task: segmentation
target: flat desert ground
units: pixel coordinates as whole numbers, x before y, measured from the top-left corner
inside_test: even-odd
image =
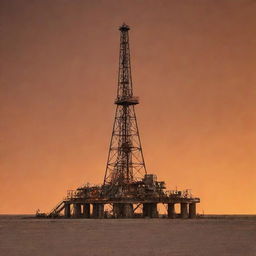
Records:
[[[41,219],[25,218],[21,216],[14,216],[0,215],[0,256],[45,256],[49,255],[58,256],[96,256],[135,255],[142,256],[147,255],[178,256],[228,256],[256,256],[256,217],[251,217],[238,218],[234,217],[185,220],[177,219],[104,219],[100,220],[92,219]]]

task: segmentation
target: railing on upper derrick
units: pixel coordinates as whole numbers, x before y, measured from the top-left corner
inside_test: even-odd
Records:
[[[139,103],[139,97],[131,96],[120,96],[116,98],[115,103],[115,104],[120,105],[135,105]]]

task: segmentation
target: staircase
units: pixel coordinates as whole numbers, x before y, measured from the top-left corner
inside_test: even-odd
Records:
[[[47,215],[47,217],[58,217],[60,212],[64,209],[65,206],[64,201],[60,201]]]

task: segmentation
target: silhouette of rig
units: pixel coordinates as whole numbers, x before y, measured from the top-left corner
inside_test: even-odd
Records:
[[[157,181],[156,175],[147,173],[139,133],[135,111],[135,105],[139,104],[139,99],[133,95],[133,89],[131,73],[130,53],[129,44],[129,26],[124,24],[119,28],[120,32],[120,45],[119,66],[117,96],[115,100],[116,108],[115,116],[104,179],[102,186],[92,186],[88,185],[82,186],[73,191],[68,191],[66,198],[62,201],[47,214],[37,212],[37,217],[94,218],[125,218],[144,217],[155,218],[159,217],[157,206],[159,204],[164,204],[167,210],[167,218],[196,218],[196,204],[200,202],[200,199],[192,196],[190,190],[179,191],[175,190],[171,191],[166,189],[164,181]],[[175,208],[175,204],[180,204],[180,213],[176,215]]]

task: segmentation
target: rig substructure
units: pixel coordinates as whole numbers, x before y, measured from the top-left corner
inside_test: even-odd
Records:
[[[37,213],[37,217],[94,218],[124,218],[145,217],[154,218],[159,217],[157,206],[160,203],[165,205],[168,218],[196,218],[196,204],[200,202],[200,199],[192,196],[189,190],[180,191],[176,190],[171,191],[166,190],[165,182],[161,181],[157,181],[156,175],[147,173],[144,159],[141,144],[135,111],[135,105],[139,104],[139,99],[133,95],[133,89],[131,71],[129,41],[129,26],[123,24],[120,28],[120,45],[119,66],[117,96],[115,100],[116,108],[114,123],[103,184],[100,186],[92,186],[88,185],[82,186],[73,191],[68,191],[67,197],[63,200],[52,210],[47,214]],[[180,214],[175,214],[175,204],[180,204]]]

